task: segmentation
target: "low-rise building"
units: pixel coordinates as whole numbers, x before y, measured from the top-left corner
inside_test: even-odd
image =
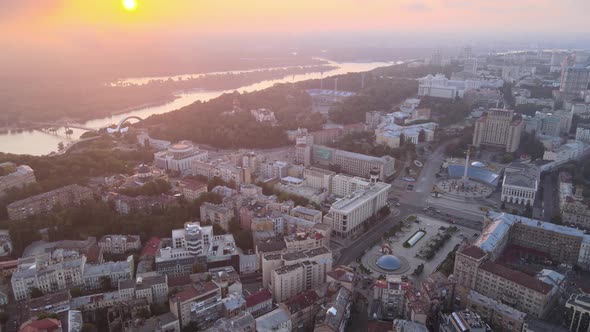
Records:
[[[261,316],[271,311],[272,309],[272,295],[268,289],[263,289],[255,293],[251,294],[245,298],[246,302],[246,310],[250,313],[256,318]]]
[[[93,192],[89,188],[73,184],[44,193],[11,203],[6,207],[9,219],[14,220],[25,219],[31,216],[48,213],[52,211],[54,207],[59,206],[64,207],[69,207],[79,205],[85,201],[93,199]]]
[[[30,166],[26,165],[17,165],[11,162],[0,163],[0,195],[3,195],[8,189],[15,188],[21,188],[29,184],[36,182],[36,178],[33,170]]]
[[[178,319],[171,313],[169,312],[164,314],[146,319],[134,320],[131,326],[127,326],[125,329],[125,332],[181,332],[180,325]]]
[[[246,311],[246,301],[241,293],[230,293],[222,299],[222,313],[223,317],[227,318],[231,318],[236,316],[245,311]]]
[[[493,329],[505,331],[513,331],[517,332],[522,330],[526,318],[526,314],[505,304],[490,298],[471,290],[466,297],[466,308],[479,315],[482,319],[490,324]]]
[[[406,143],[411,143],[415,144],[433,141],[436,129],[438,124],[431,122],[427,123],[403,126],[396,124],[394,120],[390,120],[386,119],[375,131],[376,143],[386,145],[392,148],[397,148]]]
[[[569,142],[554,149],[545,151],[543,156],[543,160],[553,161],[553,167],[556,167],[570,161],[578,160],[588,155],[590,151],[590,145],[580,141],[569,141]]]
[[[184,179],[178,182],[178,186],[180,191],[187,201],[191,202],[195,200],[202,194],[207,192],[207,184],[202,182],[190,179]]]
[[[134,275],[134,263],[133,256],[128,256],[127,261],[113,262],[108,262],[101,264],[85,264],[82,277],[83,279],[85,290],[95,290],[100,289],[107,290],[113,288],[115,288],[120,280],[126,280],[133,279]]]
[[[223,317],[215,322],[212,327],[206,330],[208,332],[256,332],[256,322],[254,318],[250,313],[246,312],[242,312],[237,315],[233,317],[229,318]]]
[[[114,254],[123,254],[129,251],[138,251],[141,247],[141,241],[139,235],[104,235],[98,242],[99,247],[103,253]]]
[[[319,310],[320,310],[324,300],[323,296],[319,296],[316,290],[311,289],[302,292],[281,304],[280,305],[289,315],[292,326],[292,330],[299,331],[305,330],[303,331],[312,330],[314,323],[314,319]]]
[[[256,331],[259,332],[286,331],[292,331],[293,325],[289,312],[283,307],[279,307],[257,318],[256,319]]]
[[[206,329],[212,325],[215,321],[221,317],[222,309],[222,303],[221,290],[217,284],[211,281],[194,283],[191,287],[170,297],[169,301],[170,311],[179,321],[181,328],[184,328],[192,322],[196,323],[200,330]]]
[[[321,211],[301,206],[297,206],[290,211],[290,215],[299,218],[314,222],[315,223],[321,223],[322,221],[322,213]]]
[[[341,286],[340,288],[328,302],[326,306],[328,310],[324,311],[320,310],[315,319],[315,325],[314,332],[339,332],[344,331],[350,318],[352,302],[352,291]]]
[[[453,312],[452,314],[444,315],[439,327],[439,330],[443,332],[454,332],[458,331],[467,332],[492,332],[491,328],[476,314],[468,310]]]
[[[130,279],[124,280],[119,280],[118,284],[119,298],[122,300],[131,300],[141,298],[145,298],[150,304],[155,303],[159,304],[167,302],[168,298],[168,280],[166,275],[154,275],[156,276],[142,277],[138,277],[134,280]]]

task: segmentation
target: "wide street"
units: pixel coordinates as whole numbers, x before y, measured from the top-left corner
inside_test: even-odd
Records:
[[[482,227],[482,212],[468,211],[457,202],[448,202],[448,204],[438,204],[437,199],[431,197],[432,188],[436,180],[436,175],[444,159],[446,146],[457,140],[453,139],[440,145],[427,157],[420,175],[414,183],[414,191],[407,191],[403,188],[392,186],[391,197],[400,202],[391,215],[379,221],[364,234],[341,249],[337,264],[348,264],[362,256],[365,251],[380,240],[384,233],[407,216],[418,212],[427,214],[435,218],[445,221],[452,219],[453,223],[470,228],[479,233]],[[428,211],[423,211],[426,206],[437,206]],[[403,177],[398,173],[398,178]]]

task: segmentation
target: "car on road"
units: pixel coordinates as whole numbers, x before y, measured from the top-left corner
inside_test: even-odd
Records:
[[[407,182],[415,182],[416,180],[414,178],[410,177],[405,177],[401,179]]]

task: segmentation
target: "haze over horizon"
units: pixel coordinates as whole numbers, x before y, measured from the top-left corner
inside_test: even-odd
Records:
[[[105,72],[126,75],[140,74],[144,67],[185,57],[206,56],[215,58],[218,53],[234,53],[254,57],[266,53],[270,56],[284,56],[294,51],[318,50],[323,47],[353,48],[372,47],[378,48],[445,47],[473,44],[490,49],[501,43],[513,42],[530,47],[583,47],[588,45],[585,16],[590,8],[590,2],[582,0],[530,0],[518,1],[413,0],[393,1],[381,0],[361,1],[355,0],[333,1],[272,1],[268,0],[248,1],[137,0],[137,10],[129,11],[124,9],[120,0],[50,0],[42,1],[25,0],[0,2],[0,42],[4,46],[3,74],[17,73],[23,69],[48,70],[48,64],[56,71],[77,68],[81,72]]]

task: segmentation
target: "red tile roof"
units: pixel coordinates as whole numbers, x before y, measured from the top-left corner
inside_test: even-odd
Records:
[[[140,257],[149,256],[155,257],[159,248],[160,248],[161,239],[156,237],[151,237],[146,243],[142,250]]]
[[[190,276],[171,276],[173,277],[168,277],[168,287],[176,287],[189,285],[193,282]]]
[[[264,289],[260,291],[252,294],[247,297],[246,298],[246,305],[247,307],[251,307],[261,303],[270,300],[268,299],[272,299],[272,295],[268,289]]]
[[[285,303],[291,313],[300,311],[301,309],[309,307],[319,300],[319,297],[315,290],[311,289],[306,291],[305,291],[286,301]]]
[[[494,263],[490,261],[486,261],[481,265],[481,269],[483,270],[499,276],[503,278],[514,282],[524,287],[531,289],[540,293],[547,294],[552,290],[552,286],[544,282],[517,270],[514,270],[500,264]]]
[[[486,254],[480,247],[471,245],[462,250],[461,253],[468,256],[478,260],[484,257]]]
[[[217,289],[219,289],[218,285],[213,282],[209,281],[210,282],[197,283],[192,287],[175,295],[175,298],[177,301],[184,302],[188,301],[194,298],[197,298]]]
[[[188,179],[184,179],[180,181],[180,185],[194,191],[202,189],[204,186],[206,189],[207,185],[207,184],[196,180]]]

